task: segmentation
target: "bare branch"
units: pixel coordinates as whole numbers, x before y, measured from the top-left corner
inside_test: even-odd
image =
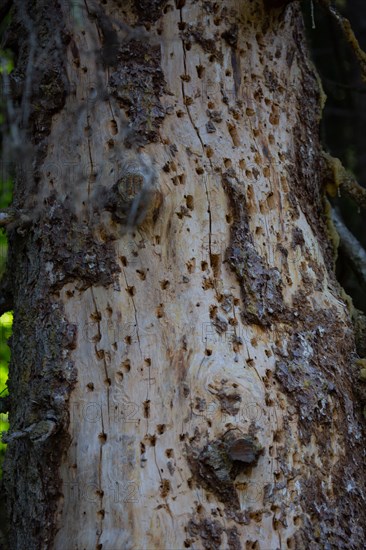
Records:
[[[331,196],[336,196],[337,190],[340,189],[343,193],[354,201],[361,209],[366,209],[366,189],[358,183],[352,174],[348,172],[339,159],[332,156],[325,152],[324,151],[323,156],[327,164],[329,171],[330,186],[326,188]]]
[[[14,211],[12,210],[6,209],[2,209],[4,210],[0,210],[0,227],[5,227],[14,220]]]
[[[344,36],[346,40],[349,44],[354,52],[358,62],[360,66],[362,78],[366,82],[366,54],[361,47],[355,35],[351,25],[350,21],[339,13],[333,5],[331,5],[330,0],[318,0],[318,3],[325,8],[336,21],[342,30]]]
[[[355,273],[364,284],[366,284],[366,252],[360,243],[345,225],[341,218],[335,210],[332,210],[332,219],[340,238],[340,246],[343,251],[349,260],[352,268]]]
[[[359,184],[353,177],[353,176],[344,169],[344,172],[341,183],[342,189],[347,196],[355,201],[361,208],[366,210],[366,189]]]

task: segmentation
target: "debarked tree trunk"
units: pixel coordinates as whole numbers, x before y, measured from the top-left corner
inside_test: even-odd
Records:
[[[268,9],[259,1],[150,0],[65,2],[25,0],[15,6],[7,42],[18,54],[11,78],[14,103],[28,90],[26,121],[31,140],[19,159],[13,206],[23,214],[9,227],[11,284],[14,312],[10,382],[11,407],[5,473],[12,549],[115,550],[204,548],[257,549],[363,548],[365,517],[364,447],[360,408],[353,394],[355,349],[352,323],[333,272],[334,254],[323,190],[327,169],[319,140],[319,124],[324,97],[307,50],[299,3]]]

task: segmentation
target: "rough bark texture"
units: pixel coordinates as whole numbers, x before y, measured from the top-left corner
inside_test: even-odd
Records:
[[[14,205],[32,212],[30,225],[10,229],[15,321],[10,371],[11,425],[5,471],[11,524],[10,548],[71,550],[161,548],[297,549],[364,548],[365,482],[361,408],[352,391],[357,381],[353,329],[333,271],[333,254],[323,200],[324,159],[318,137],[322,93],[307,52],[301,15],[297,1],[270,11],[259,1],[139,1],[123,3],[107,0],[103,3],[88,1],[72,10],[67,2],[47,2],[49,25],[44,28],[43,2],[26,2],[40,37],[58,36],[58,57],[44,69],[46,87],[34,76],[30,118],[34,165],[16,181]],[[20,46],[13,86],[20,85],[30,51]],[[140,209],[140,224],[132,233],[124,223]],[[16,14],[12,29],[23,26],[24,8]]]

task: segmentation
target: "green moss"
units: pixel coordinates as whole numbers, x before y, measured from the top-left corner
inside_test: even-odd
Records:
[[[366,381],[366,368],[362,368],[360,371],[360,377],[361,379]]]
[[[341,162],[338,158],[332,156],[325,152],[323,152],[323,157],[325,160],[328,168],[328,172],[330,176],[327,180],[325,186],[326,193],[331,197],[336,197],[339,191],[338,190],[344,179],[346,175],[346,171]]]
[[[355,361],[355,365],[360,369],[359,374],[360,379],[364,381],[366,381],[366,358],[360,358],[362,359],[358,359]]]
[[[351,316],[352,319],[353,317],[353,315],[355,311],[355,308],[353,302],[352,297],[346,293],[343,287],[341,287],[340,292],[341,299],[344,301]]]

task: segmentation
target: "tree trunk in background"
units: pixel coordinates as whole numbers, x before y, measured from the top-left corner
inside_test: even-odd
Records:
[[[344,166],[354,173],[358,182],[364,186],[366,179],[366,135],[364,131],[366,118],[366,87],[362,80],[360,68],[355,52],[345,38],[336,18],[327,10],[322,9],[318,4],[314,4],[314,13],[315,27],[311,28],[311,2],[303,4],[308,14],[309,29],[308,34],[312,44],[312,54],[324,85],[327,100],[322,119],[322,131],[323,143],[335,157],[340,158]],[[338,253],[337,264],[337,278],[353,300],[355,307],[366,312],[366,292],[365,285],[358,274],[354,271],[341,243]],[[363,216],[354,202],[347,197],[345,191],[340,188],[338,196],[333,199],[332,204],[340,213],[345,223],[365,249],[366,247],[366,235]],[[362,0],[346,0],[341,2],[335,2],[342,13],[349,21],[364,51],[366,47],[366,12],[360,8],[364,5]]]
[[[31,141],[15,183],[14,204],[29,216],[9,230],[14,318],[9,388],[12,396],[5,477],[11,526],[9,548],[76,550],[216,548],[254,549],[364,548],[365,484],[361,411],[351,392],[357,382],[353,328],[333,272],[333,249],[328,234],[323,194],[325,168],[318,136],[322,93],[308,55],[298,2],[270,12],[258,1],[178,1],[149,0],[72,3],[52,1],[24,2],[14,16],[7,43],[17,51],[17,65],[12,77],[14,98],[25,88],[29,58],[33,55],[42,67],[30,73],[29,122]],[[125,229],[136,214],[146,217],[132,232]]]
[[[366,100],[365,91],[362,93],[358,92],[352,94],[350,106],[352,116],[354,110],[354,115],[351,138],[351,144],[354,148],[355,152],[355,165],[354,169],[359,182],[365,186],[366,174],[366,144],[364,131],[366,122]],[[352,27],[359,41],[361,48],[366,51],[366,14],[364,9],[364,5],[361,0],[353,0],[346,3],[345,10],[345,15],[351,21]],[[357,71],[358,67],[356,65],[356,70],[350,85],[355,87],[358,90],[362,89],[362,79]]]

